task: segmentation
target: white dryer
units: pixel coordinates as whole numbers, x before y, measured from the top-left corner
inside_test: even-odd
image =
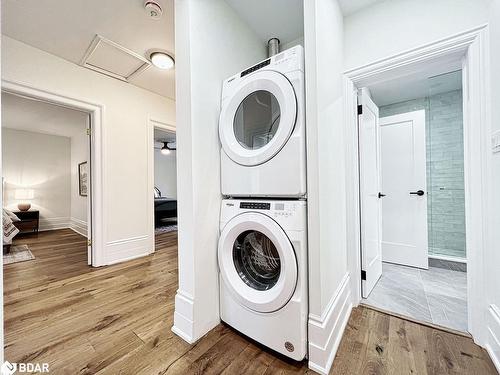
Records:
[[[219,135],[221,143],[221,178],[222,194],[226,196],[239,197],[302,197],[306,195],[306,166],[304,80],[304,55],[302,46],[297,46],[278,54],[225,80],[223,84],[221,110],[219,121]]]
[[[241,200],[231,199],[222,201],[220,227],[221,231],[218,248],[218,261],[220,273],[220,312],[222,321],[249,337],[274,350],[295,360],[301,360],[307,355],[307,322],[308,308],[306,202],[301,200],[276,201],[266,200]]]

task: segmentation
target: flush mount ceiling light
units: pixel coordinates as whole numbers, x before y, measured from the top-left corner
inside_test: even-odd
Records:
[[[168,70],[173,68],[175,63],[174,64],[174,60],[171,56],[164,52],[157,51],[152,53],[151,52],[150,59],[153,65],[160,69],[164,70]]]

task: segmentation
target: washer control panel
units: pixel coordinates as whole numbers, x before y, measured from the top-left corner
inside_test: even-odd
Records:
[[[247,209],[266,210],[270,210],[271,206],[271,204],[270,203],[254,202],[240,202],[240,208],[243,209]]]

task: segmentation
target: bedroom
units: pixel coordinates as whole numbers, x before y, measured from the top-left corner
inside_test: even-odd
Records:
[[[70,239],[75,244],[70,250],[66,249],[64,255],[83,265],[91,262],[86,250],[87,235],[89,182],[87,173],[89,169],[89,139],[87,132],[89,114],[25,97],[18,96],[7,92],[2,92],[2,107],[3,119],[2,126],[3,192],[4,212],[8,213],[12,223],[12,233],[4,244],[4,264],[28,261],[24,267],[37,267],[41,262],[64,250],[55,244],[62,238]],[[47,244],[54,241],[54,246],[47,252]],[[8,266],[4,272],[9,272]]]
[[[153,125],[154,143],[153,147],[154,153],[154,158],[153,162],[154,166],[154,226],[156,235],[177,230],[177,188],[176,165],[176,143],[175,132],[172,128],[165,124],[155,123]]]

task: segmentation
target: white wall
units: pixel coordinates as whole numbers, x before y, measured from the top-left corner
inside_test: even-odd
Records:
[[[493,157],[491,169],[492,181],[490,192],[492,199],[492,204],[490,209],[491,217],[489,221],[492,237],[486,250],[485,258],[487,289],[487,324],[490,329],[487,336],[487,347],[490,354],[494,359],[498,371],[500,372],[500,284],[498,280],[498,270],[500,270],[500,253],[499,249],[500,239],[500,199],[500,159],[500,153],[495,153]],[[490,61],[491,87],[491,103],[490,103],[492,131],[500,131],[500,85],[500,1],[490,1],[490,8],[488,9],[490,34]]]
[[[351,307],[346,245],[345,166],[345,152],[343,126],[343,93],[342,89],[343,51],[343,19],[337,0],[304,1],[305,24],[306,84],[308,183],[308,219],[309,263],[309,366],[320,373],[328,373],[350,312]]]
[[[266,57],[266,47],[259,39],[223,0],[177,0],[175,4],[176,20],[176,46],[184,46],[176,51],[176,106],[178,121],[182,126],[177,129],[178,163],[179,259],[179,289],[176,296],[173,331],[191,343],[199,338],[219,322],[219,309],[216,253],[219,228],[220,196],[220,147],[218,137],[218,121],[222,80]]]
[[[70,138],[11,129],[3,127],[2,151],[3,155],[3,176],[5,180],[4,203],[7,208],[17,210],[18,201],[14,199],[15,189],[20,188],[34,189],[34,198],[31,202],[32,208],[40,210],[40,230],[64,228],[68,227],[70,212],[71,189],[70,180]]]
[[[104,182],[103,207],[104,228],[100,228],[104,235],[104,263],[110,263],[148,254],[151,250],[152,233],[149,227],[148,202],[152,193],[148,190],[147,162],[148,158],[148,118],[152,117],[166,123],[175,124],[175,105],[174,101],[81,67],[62,59],[7,37],[2,36],[2,79],[23,83],[36,88],[103,105],[103,131],[104,135],[103,178]]]
[[[344,23],[345,67],[351,69],[402,52],[411,48],[415,48],[488,22],[488,5],[497,1],[485,0],[395,0],[379,2],[345,18]]]
[[[167,155],[163,155],[160,150],[156,149],[154,151],[154,184],[161,192],[163,197],[172,198],[177,198],[177,186],[176,163],[176,156],[177,152],[173,151]]]
[[[88,221],[87,214],[88,209],[87,202],[88,197],[80,196],[79,191],[79,175],[78,164],[86,161],[89,162],[88,152],[89,138],[86,133],[86,124],[82,123],[80,134],[75,135],[70,138],[71,148],[71,164],[70,168],[71,180],[71,201],[70,224],[71,228],[82,235],[87,236],[87,225]]]

